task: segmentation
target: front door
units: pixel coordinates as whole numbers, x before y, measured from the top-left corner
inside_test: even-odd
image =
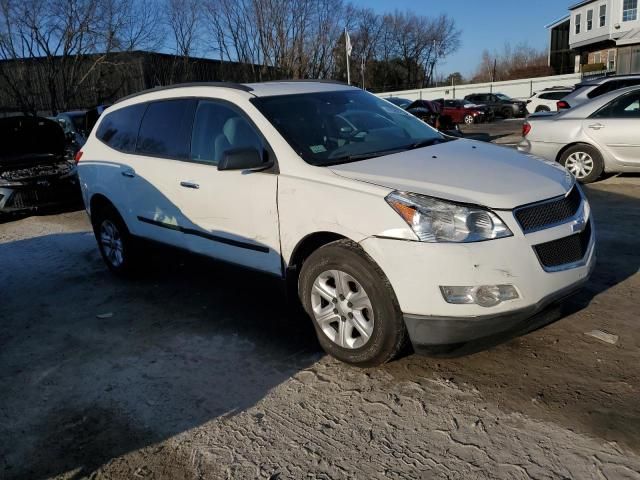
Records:
[[[180,186],[179,207],[183,217],[182,229],[191,250],[216,258],[278,275],[282,273],[277,202],[277,173],[233,170],[219,171],[216,167],[227,149],[254,148],[265,153],[265,142],[257,130],[236,107],[221,101],[201,100],[197,105],[191,140],[191,161],[183,164],[177,180]]]

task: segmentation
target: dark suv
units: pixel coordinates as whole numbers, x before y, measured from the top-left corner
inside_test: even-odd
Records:
[[[524,117],[526,114],[526,103],[523,101],[516,100],[500,93],[485,93],[481,94],[471,94],[466,96],[464,99],[478,105],[485,105],[496,116],[500,116],[505,118],[520,117]]]

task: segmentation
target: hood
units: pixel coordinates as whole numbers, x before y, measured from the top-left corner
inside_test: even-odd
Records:
[[[65,135],[63,129],[57,122],[42,117],[19,116],[0,119],[0,166],[4,167],[11,166],[28,166],[59,161],[64,157],[65,145]]]
[[[574,183],[573,177],[560,166],[510,149],[481,142],[461,139],[432,146],[366,160],[328,167],[337,175],[397,190],[427,195],[459,202],[476,204],[498,209],[508,209],[565,194]]]

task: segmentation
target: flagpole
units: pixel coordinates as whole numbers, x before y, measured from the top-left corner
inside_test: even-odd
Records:
[[[345,27],[345,50],[346,56],[347,76],[347,82],[349,86],[351,84],[350,75],[349,51],[349,47],[348,43],[349,43],[347,30]]]

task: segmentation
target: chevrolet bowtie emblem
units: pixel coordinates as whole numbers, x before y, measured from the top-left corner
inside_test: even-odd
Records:
[[[587,221],[583,218],[579,218],[571,225],[572,231],[573,233],[577,233],[581,232],[585,229]]]

